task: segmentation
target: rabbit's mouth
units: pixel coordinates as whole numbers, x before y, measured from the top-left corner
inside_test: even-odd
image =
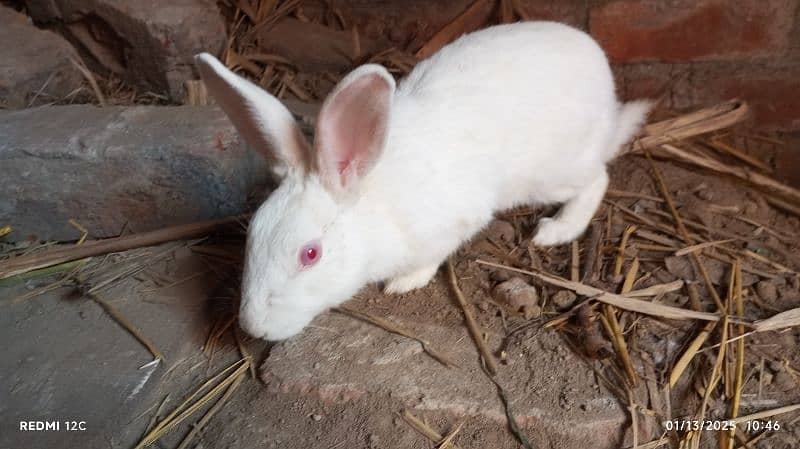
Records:
[[[256,338],[263,338],[266,333],[266,329],[265,323],[261,322],[264,320],[255,319],[253,314],[240,313],[239,320],[239,324],[240,328],[250,335]]]
[[[270,307],[266,310],[255,310],[251,306],[244,306],[240,312],[239,319],[239,324],[241,328],[251,336],[269,341],[276,341],[285,339],[293,336],[301,332],[306,325],[313,319],[316,314],[300,308],[290,307]]]

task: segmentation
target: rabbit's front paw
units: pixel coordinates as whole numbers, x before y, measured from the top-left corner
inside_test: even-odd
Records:
[[[552,246],[571,241],[577,238],[584,230],[585,226],[575,224],[569,221],[552,218],[541,218],[538,224],[536,233],[533,239],[534,244],[538,246]]]
[[[429,283],[431,279],[436,273],[439,265],[436,265],[424,267],[406,274],[394,277],[387,283],[384,289],[384,293],[395,294],[405,293],[412,290],[423,287]]]

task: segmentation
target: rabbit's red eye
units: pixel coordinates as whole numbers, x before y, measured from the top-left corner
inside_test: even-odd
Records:
[[[320,258],[322,254],[322,249],[320,243],[316,241],[312,241],[303,246],[300,251],[299,256],[300,264],[304,267],[308,267],[312,265],[317,262]]]

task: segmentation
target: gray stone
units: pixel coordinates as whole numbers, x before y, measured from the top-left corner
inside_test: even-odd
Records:
[[[57,27],[73,41],[77,43],[103,67],[124,77],[143,88],[169,95],[172,100],[181,101],[185,95],[184,81],[194,78],[193,54],[205,51],[217,54],[222,50],[226,40],[224,21],[214,0],[131,1],[107,0],[25,0],[29,14],[39,23]]]
[[[535,287],[530,285],[522,279],[518,277],[512,277],[512,278],[496,286],[494,290],[494,295],[497,300],[506,305],[512,310],[516,312],[522,312],[526,319],[537,318],[541,315],[541,310],[539,306],[539,297],[538,292]]]
[[[3,311],[0,315],[0,340],[13,343],[5,348],[0,373],[0,447],[53,448],[99,447],[116,449],[131,448],[139,440],[155,410],[151,408],[170,393],[172,399],[165,409],[167,413],[180,402],[184,389],[200,383],[208,376],[204,369],[190,370],[191,366],[206,360],[200,349],[205,340],[210,325],[204,303],[199,300],[215,289],[214,276],[194,277],[174,289],[162,289],[152,293],[142,293],[144,285],[131,278],[99,294],[163,353],[166,362],[155,364],[148,350],[92,300],[74,295],[74,289],[62,288],[25,301],[12,300],[29,290],[25,284],[0,285]],[[178,267],[172,275],[182,277],[208,268],[202,257],[184,249],[176,252],[174,263]],[[19,431],[19,421],[57,420],[61,422],[60,431]],[[64,424],[66,420],[85,421],[85,431],[67,431]],[[152,264],[153,269],[165,275],[166,262]],[[114,260],[110,259],[107,269],[114,270]],[[39,286],[53,281],[41,280]],[[164,251],[164,246],[153,250]]]
[[[0,6],[0,82],[0,107],[13,108],[27,107],[32,101],[49,102],[60,99],[81,86],[82,82],[81,74],[70,61],[70,57],[74,57],[75,53],[71,45],[62,37],[50,31],[42,30],[33,25],[28,17],[4,6]]]
[[[12,225],[16,231],[7,239],[18,240],[32,236],[42,239],[70,240],[78,238],[80,233],[67,222],[71,218],[87,228],[91,237],[98,238],[118,235],[126,225],[129,231],[140,232],[167,226],[241,213],[248,209],[247,195],[269,183],[267,164],[258,153],[247,148],[229,121],[219,109],[208,107],[161,107],[101,108],[85,105],[56,107],[0,112],[0,207],[0,223]]]
[[[327,404],[356,403],[366,400],[375,405],[390,398],[396,409],[408,409],[415,414],[457,416],[456,422],[471,416],[503,425],[507,419],[495,387],[481,370],[478,355],[465,329],[390,320],[430,342],[438,349],[446,348],[446,355],[457,364],[458,368],[446,368],[427,355],[418,342],[401,337],[343,315],[334,313],[321,315],[299,335],[275,345],[261,367],[261,377],[270,391],[308,396]],[[506,390],[513,392],[513,408],[518,423],[532,435],[537,447],[576,447],[589,442],[596,448],[617,447],[612,443],[627,419],[610,392],[596,388],[592,372],[577,356],[561,348],[559,336],[543,331],[527,348],[509,348],[510,366],[502,366],[497,378]],[[566,412],[556,406],[566,393],[574,403],[589,404],[588,412],[575,407]],[[499,344],[499,336],[489,341],[490,347]]]
[[[574,292],[567,290],[560,290],[554,294],[551,298],[551,300],[557,310],[561,311],[565,311],[573,307],[576,302],[577,298],[576,294]]]

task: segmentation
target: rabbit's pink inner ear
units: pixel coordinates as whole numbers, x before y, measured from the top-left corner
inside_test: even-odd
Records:
[[[372,71],[345,81],[324,104],[318,120],[316,142],[320,175],[325,184],[337,193],[353,189],[355,184],[370,170],[379,157],[385,143],[394,84],[392,79],[380,72]]]

